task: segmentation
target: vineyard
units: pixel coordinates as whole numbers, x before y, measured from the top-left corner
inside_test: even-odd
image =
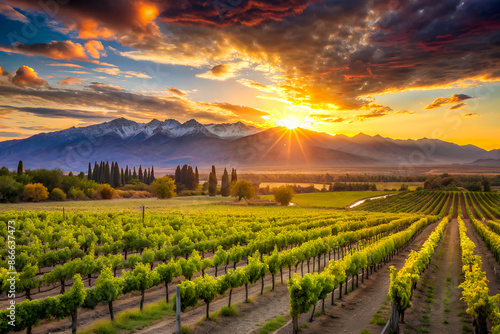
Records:
[[[500,333],[500,312],[498,308],[500,285],[496,276],[500,274],[500,195],[492,193],[415,191],[368,201],[351,210],[286,207],[245,207],[208,204],[169,208],[160,213],[150,211],[143,220],[140,213],[128,211],[72,212],[40,211],[8,211],[0,215],[1,236],[0,297],[0,332],[23,331],[30,333],[131,333],[173,333],[176,329],[174,290],[180,286],[183,332],[227,333],[240,331],[260,333],[268,322],[279,333],[317,332],[321,330],[380,333],[385,325],[395,330],[414,332],[455,332],[466,331],[464,325],[472,327],[479,333]],[[421,299],[422,289],[429,289],[435,267],[451,264],[457,273],[452,275],[443,270],[443,284],[435,283],[434,289],[455,302],[466,311],[459,317],[455,311],[446,313],[447,324],[433,319],[426,326],[415,318],[428,306]],[[126,312],[138,307],[134,316],[148,313],[154,307],[163,310],[159,316],[137,325],[123,324]],[[15,327],[9,325],[11,313],[9,296],[15,294]],[[371,321],[374,314],[381,318],[380,327]],[[433,307],[446,307],[436,300]]]

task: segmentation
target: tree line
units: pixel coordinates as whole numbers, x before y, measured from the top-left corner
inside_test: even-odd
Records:
[[[142,166],[141,164],[138,170],[138,174],[136,171],[136,167],[133,167],[133,171],[127,165],[125,169],[119,167],[118,162],[112,162],[111,167],[108,161],[101,161],[99,165],[96,160],[93,170],[90,161],[88,167],[87,179],[92,180],[100,184],[108,184],[114,188],[120,187],[128,183],[133,179],[137,179],[142,183],[150,185],[155,180],[154,171],[154,166],[143,170]]]

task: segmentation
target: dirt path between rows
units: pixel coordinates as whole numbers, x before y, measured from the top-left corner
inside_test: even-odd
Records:
[[[398,270],[403,266],[410,251],[418,249],[425,241],[438,223],[435,223],[428,226],[402,251],[397,255],[386,265],[374,272],[363,284],[359,279],[359,288],[350,293],[341,300],[336,301],[335,306],[331,306],[331,296],[328,296],[325,302],[326,310],[325,314],[317,316],[312,323],[308,322],[310,316],[310,312],[301,316],[299,320],[299,327],[307,323],[307,327],[301,329],[302,333],[353,333],[357,334],[369,325],[374,313],[381,307],[386,299],[388,292],[390,281],[390,272],[387,267],[394,265]],[[289,322],[275,333],[277,334],[287,334],[292,333],[292,324]],[[321,311],[321,301],[317,304],[316,311]],[[335,296],[338,296],[338,289],[335,289]],[[380,333],[381,328],[377,329]]]
[[[286,279],[288,279],[288,269],[283,269],[284,284],[281,284],[280,275],[276,275],[276,286],[275,291],[268,291],[272,283],[272,278],[269,274],[264,278],[265,286],[265,290],[264,295],[260,296],[261,285],[260,280],[256,283],[248,286],[249,296],[254,302],[245,304],[245,290],[244,286],[233,290],[232,297],[232,304],[241,303],[240,310],[240,316],[227,318],[219,317],[219,322],[208,321],[204,321],[202,325],[195,328],[195,333],[247,333],[258,328],[257,324],[262,324],[267,319],[272,318],[278,315],[284,315],[288,314],[289,306],[289,296],[287,288]],[[136,333],[149,334],[174,333],[176,324],[174,316],[164,319],[157,323],[141,330],[136,331]],[[202,319],[204,318],[206,309],[204,303],[200,302],[199,306],[182,313],[181,318],[182,325],[193,326]],[[225,296],[219,297],[210,304],[210,312],[217,311],[228,304],[228,291]],[[320,270],[323,270],[324,258],[322,256]],[[307,265],[304,263],[304,273],[307,273]],[[292,276],[296,269],[292,267]],[[297,273],[300,273],[300,264]]]
[[[466,305],[461,299],[461,291],[458,287],[463,280],[461,274],[462,266],[458,225],[457,220],[453,219],[448,225],[439,244],[436,248],[428,268],[421,275],[417,288],[413,291],[412,307],[405,312],[405,323],[400,325],[400,332],[407,333],[422,333],[427,331],[431,333],[461,333],[464,324],[471,330],[472,318],[465,313]]]
[[[474,254],[480,256],[482,261],[482,269],[486,274],[488,281],[488,287],[490,290],[490,295],[494,295],[500,293],[500,277],[494,272],[497,267],[496,272],[500,274],[500,267],[492,253],[490,252],[485,243],[482,239],[476,232],[474,228],[468,219],[464,219],[464,222],[467,229],[467,234],[470,239],[475,243]]]

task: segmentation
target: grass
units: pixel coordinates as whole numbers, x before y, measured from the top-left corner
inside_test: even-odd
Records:
[[[220,315],[226,317],[233,316],[237,316],[239,313],[236,307],[235,308],[233,304],[232,306],[228,307],[229,306],[225,306],[220,309]]]
[[[173,304],[173,300],[168,304],[163,300],[159,301],[145,306],[142,312],[137,308],[124,311],[115,316],[115,321],[111,322],[110,320],[100,320],[93,323],[77,333],[84,334],[111,334],[120,333],[122,330],[133,331],[144,328],[153,324],[157,320],[165,317],[166,316],[174,316],[175,314],[172,308]]]
[[[374,182],[378,190],[382,190],[387,189],[391,190],[394,189],[399,190],[403,183],[408,186],[409,190],[414,190],[418,187],[423,187],[424,183],[422,182]],[[284,185],[295,185],[304,187],[308,187],[312,184],[314,185],[316,189],[320,190],[323,188],[323,184],[318,183],[295,183],[273,182],[264,182],[260,184],[260,188],[265,188],[268,184],[271,188],[275,188]],[[351,183],[356,183],[355,181]]]
[[[262,327],[258,333],[259,334],[267,334],[278,329],[282,327],[285,323],[286,322],[285,317],[281,316],[277,316],[263,324]]]
[[[291,201],[295,203],[299,206],[310,207],[324,207],[343,208],[363,198],[372,197],[389,194],[391,192],[377,191],[354,191],[350,192],[332,192],[316,193],[296,194]],[[273,195],[260,196],[264,199],[273,199]]]
[[[224,197],[218,196],[214,197],[204,196],[191,196],[189,197],[179,197],[163,200],[156,198],[136,198],[124,199],[102,200],[69,201],[59,202],[48,201],[35,203],[29,202],[0,204],[0,211],[6,211],[13,210],[17,211],[24,210],[51,210],[62,211],[62,207],[70,211],[110,211],[133,210],[139,211],[139,207],[144,204],[151,207],[145,211],[159,211],[176,207],[193,206],[211,204],[221,202],[231,202],[236,200],[232,197]]]

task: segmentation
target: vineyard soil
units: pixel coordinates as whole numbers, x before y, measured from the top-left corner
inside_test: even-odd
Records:
[[[430,234],[438,224],[438,222],[428,226],[402,251],[387,264],[375,272],[362,284],[359,277],[359,288],[350,293],[341,300],[336,300],[336,305],[331,307],[330,297],[325,301],[326,313],[315,318],[312,323],[308,322],[310,316],[310,312],[301,316],[299,320],[299,324],[307,324],[307,327],[301,329],[303,333],[342,333],[357,334],[369,325],[374,313],[376,313],[386,298],[388,292],[390,281],[390,272],[387,267],[394,265],[398,270],[403,266],[410,251],[418,249],[423,244]],[[292,333],[292,325],[290,321],[275,334],[288,334]],[[316,310],[321,312],[321,300],[317,305]],[[372,333],[380,332],[382,328],[377,328]],[[336,299],[338,296],[338,288],[335,292]]]
[[[421,276],[412,300],[412,307],[405,312],[405,323],[400,325],[400,332],[419,333],[426,329],[431,333],[460,333],[464,324],[472,329],[472,318],[465,313],[466,305],[461,299],[461,290],[457,288],[463,280],[462,275],[462,264],[457,220],[453,219],[448,225],[441,241],[436,249],[429,266]]]

